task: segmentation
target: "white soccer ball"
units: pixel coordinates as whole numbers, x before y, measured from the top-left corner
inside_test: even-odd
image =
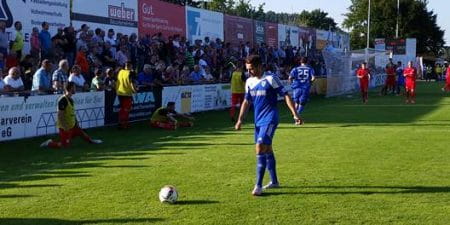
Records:
[[[160,191],[159,194],[159,198],[162,203],[169,203],[171,204],[176,202],[178,198],[178,193],[174,186],[169,185],[165,185]]]

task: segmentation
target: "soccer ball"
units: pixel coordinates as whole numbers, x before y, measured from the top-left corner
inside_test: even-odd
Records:
[[[160,191],[159,194],[159,198],[162,203],[171,203],[171,204],[176,202],[178,198],[178,194],[177,191],[174,186],[169,185],[165,185]]]

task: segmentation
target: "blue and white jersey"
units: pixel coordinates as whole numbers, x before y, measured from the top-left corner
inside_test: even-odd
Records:
[[[290,74],[290,78],[292,78],[293,82],[291,86],[293,89],[298,88],[305,88],[310,87],[312,78],[315,74],[315,73],[314,69],[308,66],[300,66],[293,69],[292,70]]]
[[[273,75],[267,75],[260,79],[253,77],[247,79],[245,89],[246,87],[246,94],[245,96],[246,100],[253,104],[254,108],[255,126],[262,126],[270,124],[278,124],[279,117],[278,113],[277,104],[277,99],[278,95],[283,96],[288,94],[278,77]]]
[[[398,83],[404,83],[405,77],[404,79],[403,71],[404,71],[402,67],[397,67],[396,72],[398,79],[397,78]]]

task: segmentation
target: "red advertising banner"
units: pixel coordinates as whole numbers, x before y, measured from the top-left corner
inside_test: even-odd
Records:
[[[140,35],[144,34],[148,34],[152,35],[161,32],[165,36],[169,36],[177,34],[184,36],[186,35],[186,23],[185,8],[181,6],[160,1],[161,0],[138,0],[138,26]]]
[[[269,47],[278,47],[278,25],[279,24],[266,22],[265,25],[266,42]]]
[[[232,44],[232,46],[237,46],[241,44],[245,44],[247,42],[253,43],[253,21],[250,19],[235,16],[225,15],[224,18],[224,26],[225,42],[228,42]]]

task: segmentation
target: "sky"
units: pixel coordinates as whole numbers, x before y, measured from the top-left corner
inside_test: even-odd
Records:
[[[340,25],[341,25],[345,17],[346,16],[342,15],[348,12],[347,8],[350,6],[351,2],[350,0],[251,0],[251,3],[255,6],[265,2],[265,11],[271,10],[277,12],[284,12],[289,13],[296,12],[300,12],[303,10],[308,10],[308,11],[319,8],[324,11],[329,13],[330,16]],[[427,6],[437,14],[438,24],[441,28],[441,29],[446,30],[444,38],[447,44],[447,46],[450,45],[450,13],[446,12],[448,8],[449,0],[429,0],[429,5]]]

